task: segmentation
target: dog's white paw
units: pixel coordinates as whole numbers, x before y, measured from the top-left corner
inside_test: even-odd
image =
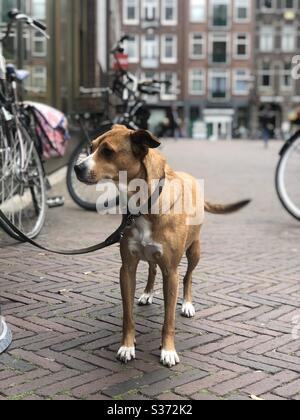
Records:
[[[117,355],[118,359],[119,360],[123,363],[127,364],[129,362],[133,360],[135,360],[136,356],[134,347],[124,347],[124,346],[120,348]]]
[[[176,351],[170,351],[162,350],[161,355],[161,362],[163,365],[168,367],[171,368],[175,366],[180,363],[180,359]]]
[[[194,305],[192,303],[184,301],[182,307],[182,316],[187,318],[191,318],[195,317],[196,312],[195,309]]]
[[[138,304],[140,305],[138,306],[143,306],[152,305],[153,301],[153,294],[151,293],[144,293],[139,300]]]

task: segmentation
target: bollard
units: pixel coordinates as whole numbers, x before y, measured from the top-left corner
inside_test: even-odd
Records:
[[[12,341],[12,334],[10,329],[7,325],[5,321],[4,317],[0,316],[0,354],[4,353],[8,348],[10,345]]]

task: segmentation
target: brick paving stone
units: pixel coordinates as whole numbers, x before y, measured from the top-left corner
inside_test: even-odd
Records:
[[[60,371],[61,367],[62,366],[57,363],[55,363],[55,361],[39,356],[36,354],[22,350],[15,349],[10,353],[17,358],[30,362],[32,364],[52,372],[56,372]]]
[[[290,398],[298,394],[300,394],[300,379],[297,379],[297,380],[290,382],[290,383],[283,386],[279,387],[272,392],[283,397]]]
[[[236,390],[238,390],[246,386],[254,383],[266,378],[266,374],[261,372],[250,372],[252,373],[245,374],[234,379],[229,380],[210,388],[211,391],[216,394],[221,395],[221,396],[226,395]]]
[[[165,392],[170,389],[179,387],[194,381],[199,380],[208,376],[208,373],[200,370],[194,370],[190,372],[190,371],[184,373],[180,375],[177,375],[166,380],[158,382],[156,382],[143,390],[144,394],[150,397],[153,397],[159,395],[163,392]]]
[[[95,381],[77,388],[73,389],[72,394],[76,397],[80,398],[95,394],[100,391],[103,393],[104,390],[110,387],[120,383],[124,383],[126,381],[136,377],[141,373],[134,369],[128,369],[128,370],[118,373],[112,375],[104,378],[99,379]]]
[[[246,387],[242,390],[250,395],[255,395],[260,396],[260,395],[268,393],[281,385],[288,383],[293,380],[295,380],[299,376],[297,373],[288,371],[283,371],[277,374],[276,374],[256,383]]]
[[[238,374],[233,372],[228,371],[224,371],[218,372],[203,379],[198,380],[184,385],[174,389],[177,393],[188,396],[200,391],[208,389],[219,383],[221,383],[230,379],[238,377]]]
[[[54,373],[49,373],[48,375],[38,379],[23,383],[16,387],[9,388],[2,391],[2,393],[11,397],[16,396],[22,395],[36,391],[35,393],[38,394],[39,390],[44,387],[53,384],[57,385],[59,382],[71,377],[78,375],[78,372],[67,369]]]
[[[281,144],[273,142],[266,152],[259,142],[227,142],[211,143],[192,141],[168,141],[163,150],[173,168],[188,171],[205,181],[206,196],[212,201],[227,202],[250,197],[254,202],[241,212],[227,217],[207,215],[202,234],[202,260],[194,275],[194,301],[197,312],[195,318],[191,320],[180,317],[180,304],[177,308],[177,348],[182,364],[171,370],[159,367],[159,349],[164,311],[161,274],[157,278],[154,306],[145,308],[135,307],[137,338],[137,361],[124,367],[115,359],[122,335],[122,312],[119,282],[120,257],[118,246],[87,256],[65,257],[37,251],[29,246],[6,246],[9,242],[0,231],[0,301],[2,310],[13,330],[14,340],[9,350],[0,356],[0,399],[16,399],[35,400],[51,398],[59,400],[85,399],[104,400],[121,395],[124,400],[152,399],[161,401],[167,398],[172,401],[185,399],[214,400],[224,399],[247,400],[252,393],[268,400],[300,400],[300,361],[299,340],[294,340],[292,334],[295,317],[299,315],[299,237],[296,223],[282,208],[274,192],[274,173]],[[38,241],[50,246],[62,248],[77,248],[80,237],[80,247],[94,243],[109,235],[117,225],[119,219],[112,216],[102,217],[78,209],[68,196],[64,182],[53,188],[52,195],[65,195],[66,206],[48,211],[46,225]],[[136,298],[143,292],[147,278],[147,264],[139,266]],[[182,279],[185,273],[187,264],[184,259],[179,270]]]

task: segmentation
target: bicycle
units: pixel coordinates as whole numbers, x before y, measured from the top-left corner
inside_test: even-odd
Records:
[[[3,53],[3,43],[9,38],[13,25],[17,22],[23,22],[48,38],[45,25],[14,9],[8,13],[9,20],[4,37],[0,41],[0,209],[19,230],[31,238],[35,238],[40,232],[44,224],[46,213],[46,196],[45,175],[39,151],[40,146],[34,134],[31,130],[25,107],[19,102],[17,85],[18,71],[11,65],[7,67]],[[3,229],[14,238],[18,239],[4,222],[0,221]]]
[[[119,124],[124,125],[133,130],[140,129],[148,129],[148,122],[151,114],[144,96],[150,96],[161,94],[161,85],[171,86],[171,82],[155,80],[140,81],[132,74],[125,70],[118,58],[118,53],[124,53],[123,43],[130,38],[126,34],[117,43],[111,52],[116,62],[116,69],[113,80],[112,89],[108,88],[100,89],[83,89],[81,93],[92,94],[101,98],[105,95],[105,111],[96,123],[97,127],[94,133],[94,139],[108,131],[115,124]],[[67,184],[68,190],[75,203],[84,209],[91,211],[96,211],[96,207],[97,193],[95,187],[83,186],[78,180],[75,173],[74,168],[77,163],[85,159],[90,153],[91,138],[88,131],[85,127],[83,121],[83,117],[79,115],[77,119],[83,133],[83,139],[74,152],[68,165],[67,180]],[[112,107],[117,110],[115,118],[110,117],[113,113],[111,110],[112,106],[109,101],[112,94],[122,102],[119,111],[117,105]],[[108,203],[103,203],[106,208]]]
[[[277,166],[275,184],[276,182],[276,190],[280,201],[289,214],[299,221],[300,221],[300,183],[299,185],[300,177],[300,130],[298,130],[284,145],[280,152],[280,160]]]

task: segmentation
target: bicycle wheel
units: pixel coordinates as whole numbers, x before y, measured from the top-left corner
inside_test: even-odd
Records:
[[[24,127],[21,125],[12,133],[10,138],[3,136],[6,139],[2,141],[6,149],[5,162],[3,158],[3,167],[0,171],[0,209],[19,230],[30,238],[35,238],[40,232],[44,224],[46,213],[46,197],[44,173],[40,158],[30,135]],[[8,228],[7,233],[10,233]]]
[[[285,209],[296,219],[300,221],[300,190],[299,186],[300,182],[300,137],[293,141],[282,156],[278,165],[276,173],[276,187],[279,198]]]
[[[68,165],[67,178],[67,186],[69,193],[76,204],[86,210],[91,211],[96,211],[97,209],[96,203],[99,197],[99,192],[97,192],[96,186],[89,186],[82,183],[78,180],[74,168],[77,164],[85,159],[89,156],[90,152],[90,145],[85,141],[78,146],[74,152],[71,157]],[[111,128],[111,125],[105,125],[101,131],[99,135],[103,134]]]

